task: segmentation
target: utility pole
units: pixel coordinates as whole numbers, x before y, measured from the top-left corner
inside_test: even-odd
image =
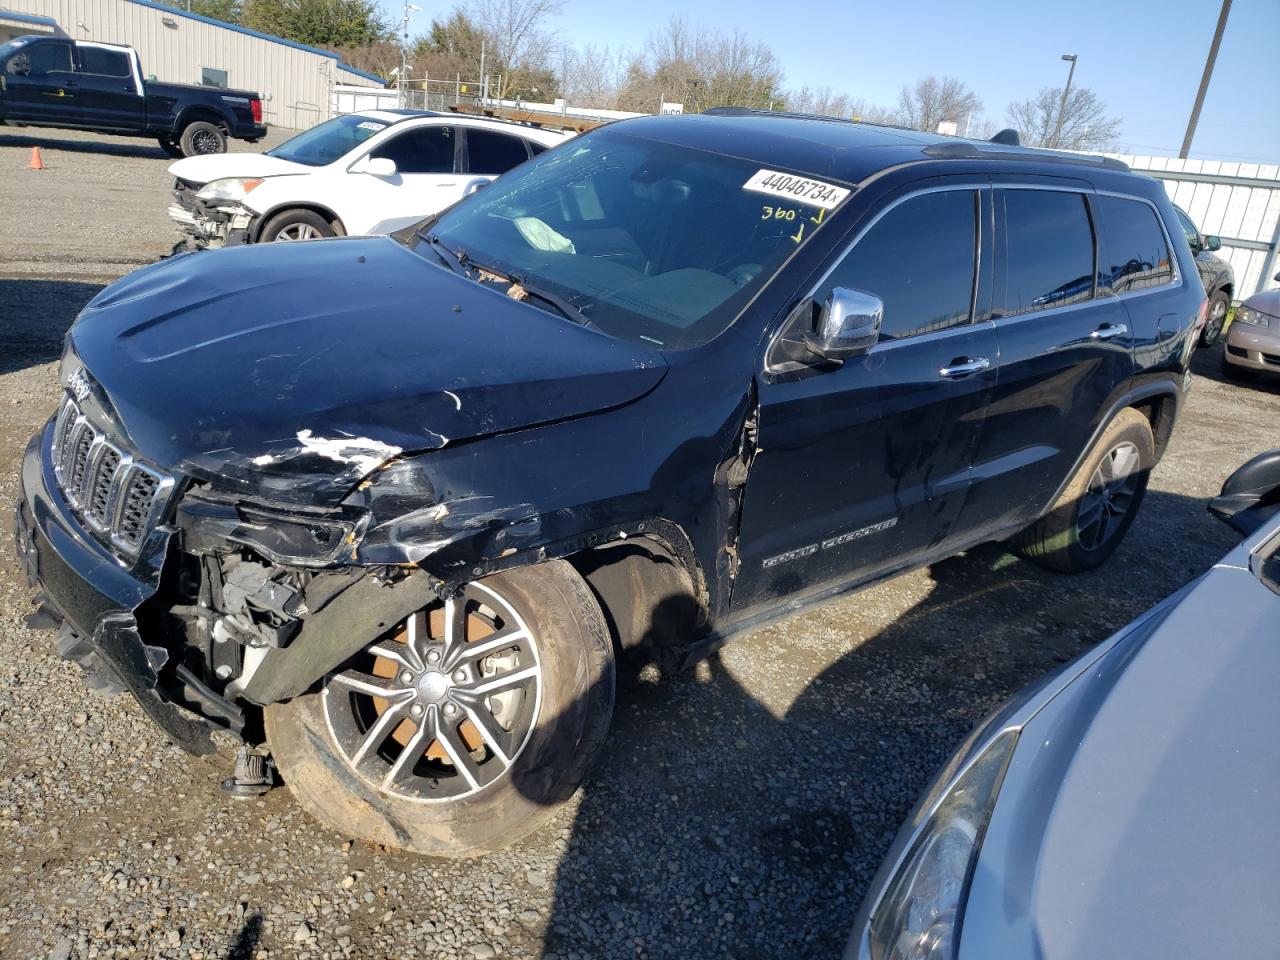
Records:
[[[401,107],[405,107],[405,84],[408,78],[408,55],[409,29],[413,13],[421,9],[406,0],[403,7],[402,26],[401,65],[398,77],[398,86],[400,93],[397,104]]]
[[[1071,84],[1078,55],[1072,54],[1061,55],[1062,61],[1069,61],[1071,65],[1060,103],[1057,122],[1051,146],[1056,149],[1060,147],[1060,138]]]
[[[1231,5],[1231,0],[1223,0],[1220,14],[1186,132],[1179,154],[1179,159],[1187,159],[1215,64]]]

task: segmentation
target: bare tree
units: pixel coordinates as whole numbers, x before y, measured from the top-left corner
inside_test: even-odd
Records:
[[[917,82],[912,86],[904,85],[900,93],[897,118],[900,123],[921,131],[936,132],[940,121],[954,121],[963,129],[969,115],[981,113],[983,106],[981,99],[956,78],[930,76]]]
[[[730,33],[704,28],[692,28],[683,18],[673,17],[663,30],[650,35],[643,52],[632,57],[626,67],[618,104],[625,109],[652,111],[663,100],[684,102],[686,112],[698,112],[711,106],[743,106],[765,108],[782,103],[782,70],[775,54],[766,44],[752,41],[740,31]]]
[[[538,73],[545,87],[553,63],[557,42],[555,33],[547,28],[547,21],[563,8],[564,0],[478,0],[467,8],[484,35],[492,62],[505,69],[501,96],[509,96],[522,82],[521,73],[527,78]]]
[[[588,45],[579,51],[567,48],[562,55],[560,85],[562,96],[575,105],[609,109],[616,109],[627,66],[620,56],[614,55],[607,46],[603,49]]]
[[[1019,132],[1022,143],[1029,146],[1073,150],[1102,150],[1112,145],[1120,133],[1121,121],[1107,116],[1105,106],[1090,89],[1082,87],[1073,88],[1061,113],[1061,133],[1056,135],[1062,98],[1062,88],[1041,88],[1036,97],[1010,104],[1007,117]]]

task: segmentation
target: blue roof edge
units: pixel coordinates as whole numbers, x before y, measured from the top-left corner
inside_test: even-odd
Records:
[[[226,29],[239,33],[332,59],[336,61],[339,69],[384,85],[385,81],[377,75],[354,68],[343,62],[340,55],[330,51],[296,42],[241,26],[194,13],[151,0],[127,0],[129,2],[172,15],[179,16]]]
[[[51,26],[61,29],[54,18],[40,15],[23,13],[18,11],[13,11],[6,8],[0,8],[0,16],[20,22]]]

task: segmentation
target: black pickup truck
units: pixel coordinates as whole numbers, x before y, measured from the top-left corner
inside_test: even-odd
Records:
[[[266,135],[260,97],[256,92],[143,80],[138,52],[127,46],[56,37],[20,36],[0,46],[0,124],[81,129],[128,136],[155,137],[166,152],[175,157],[225,152],[228,136],[254,143]]]

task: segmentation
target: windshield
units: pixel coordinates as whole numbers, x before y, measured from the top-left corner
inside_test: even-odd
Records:
[[[438,263],[434,248],[444,246],[461,260],[558,296],[593,325],[612,335],[678,350],[703,343],[722,331],[783,262],[827,220],[831,210],[850,192],[847,188],[762,168],[760,163],[627,135],[622,130],[605,128],[544,154],[440,216],[424,230],[437,244],[418,239],[420,253]]]
[[[270,151],[266,155],[310,166],[326,165],[338,159],[358,145],[386,128],[389,124],[384,121],[356,114],[340,116],[320,124],[292,138]]]

